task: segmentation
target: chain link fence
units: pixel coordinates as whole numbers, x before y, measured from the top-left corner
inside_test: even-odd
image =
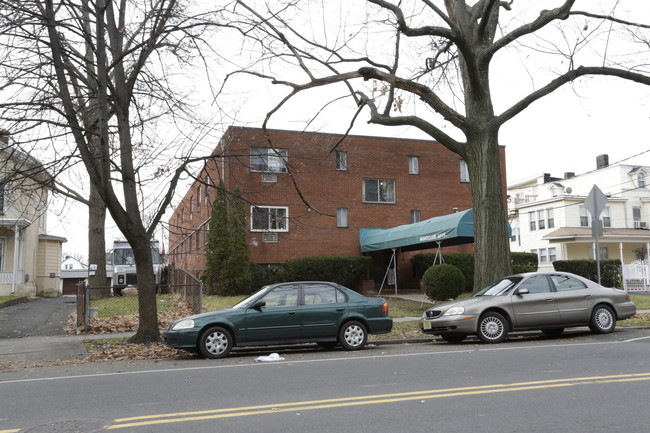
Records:
[[[82,284],[77,286],[77,314],[76,327],[85,331],[95,333],[125,332],[138,330],[138,294],[137,287],[131,286],[122,290],[120,296],[115,296],[111,287],[107,286],[92,287]],[[156,294],[159,327],[163,329],[172,321],[184,316],[202,312],[202,283],[190,274],[181,270],[170,269],[167,274],[167,278],[157,287]]]

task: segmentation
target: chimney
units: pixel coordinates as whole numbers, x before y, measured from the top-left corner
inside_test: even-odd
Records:
[[[597,156],[596,160],[597,164],[597,169],[605,168],[609,166],[608,154],[603,154],[598,156]]]
[[[574,177],[575,177],[575,172],[565,172],[564,175],[564,179],[570,179]]]

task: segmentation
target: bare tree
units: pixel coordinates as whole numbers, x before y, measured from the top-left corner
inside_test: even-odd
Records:
[[[5,98],[0,103],[0,118],[12,133],[32,144],[32,151],[48,155],[54,167],[53,173],[61,174],[74,168],[86,174],[89,180],[91,237],[90,261],[97,260],[92,251],[104,251],[103,221],[106,208],[134,251],[138,277],[139,329],[131,341],[145,343],[159,339],[151,249],[152,236],[173,196],[176,185],[188,166],[197,160],[190,157],[205,130],[192,108],[191,88],[187,77],[177,72],[192,69],[197,59],[201,70],[208,53],[214,55],[207,38],[216,27],[213,13],[196,7],[189,14],[188,3],[175,0],[154,0],[145,2],[125,0],[0,0],[1,25],[0,44],[3,76],[6,80],[0,90]],[[102,246],[91,248],[101,238]]]
[[[279,1],[271,5],[253,0],[237,0],[238,6],[227,19],[238,24],[254,49],[260,48],[260,69],[241,71],[289,88],[288,94],[268,113],[267,122],[304,92],[326,86],[342,89],[358,106],[357,117],[361,110],[368,110],[369,123],[387,126],[409,126],[424,132],[464,159],[468,166],[473,198],[476,259],[475,285],[480,286],[511,271],[504,193],[505,179],[500,167],[498,149],[500,128],[532,104],[562,87],[588,76],[607,76],[649,85],[648,23],[634,23],[618,17],[615,0],[608,12],[575,10],[574,0],[559,1],[557,7],[543,10],[548,2],[481,0],[474,1],[452,0],[354,0],[340,4],[296,1]],[[494,77],[491,73],[513,50],[522,63],[543,57],[544,72],[531,63],[527,71],[535,85],[530,93],[521,96],[500,112],[496,112],[493,90]],[[615,42],[626,44],[622,49],[615,48]]]

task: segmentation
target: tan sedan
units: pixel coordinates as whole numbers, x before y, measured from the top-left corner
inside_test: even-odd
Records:
[[[424,333],[438,335],[450,342],[460,342],[468,335],[477,335],[480,340],[487,343],[503,342],[511,331],[532,330],[540,330],[551,337],[559,336],[566,327],[589,326],[594,333],[609,333],[614,330],[617,320],[623,320],[636,314],[636,306],[625,291],[606,287],[574,274],[563,272],[536,272],[514,275],[503,278],[482,289],[467,299],[442,303],[425,311],[419,322],[419,327]]]

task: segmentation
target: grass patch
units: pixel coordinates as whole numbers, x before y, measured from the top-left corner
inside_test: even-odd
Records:
[[[650,309],[650,296],[644,295],[630,295],[631,300],[636,304],[637,308],[637,310],[643,310]]]
[[[19,296],[0,296],[0,303],[13,300],[19,298]]]
[[[237,296],[203,296],[202,300],[204,312],[215,311],[232,307],[247,297],[247,295],[241,295]]]
[[[104,298],[91,301],[91,308],[98,308],[98,318],[109,318],[126,315],[138,314],[138,300],[137,296],[126,296],[122,297],[114,296],[112,297]],[[174,307],[174,303],[171,295],[163,295],[157,297],[157,308],[158,312],[163,312],[172,311]]]
[[[87,351],[91,353],[105,348],[122,346],[127,343],[128,337],[122,337],[120,338],[110,338],[90,340],[84,340],[83,344]]]

